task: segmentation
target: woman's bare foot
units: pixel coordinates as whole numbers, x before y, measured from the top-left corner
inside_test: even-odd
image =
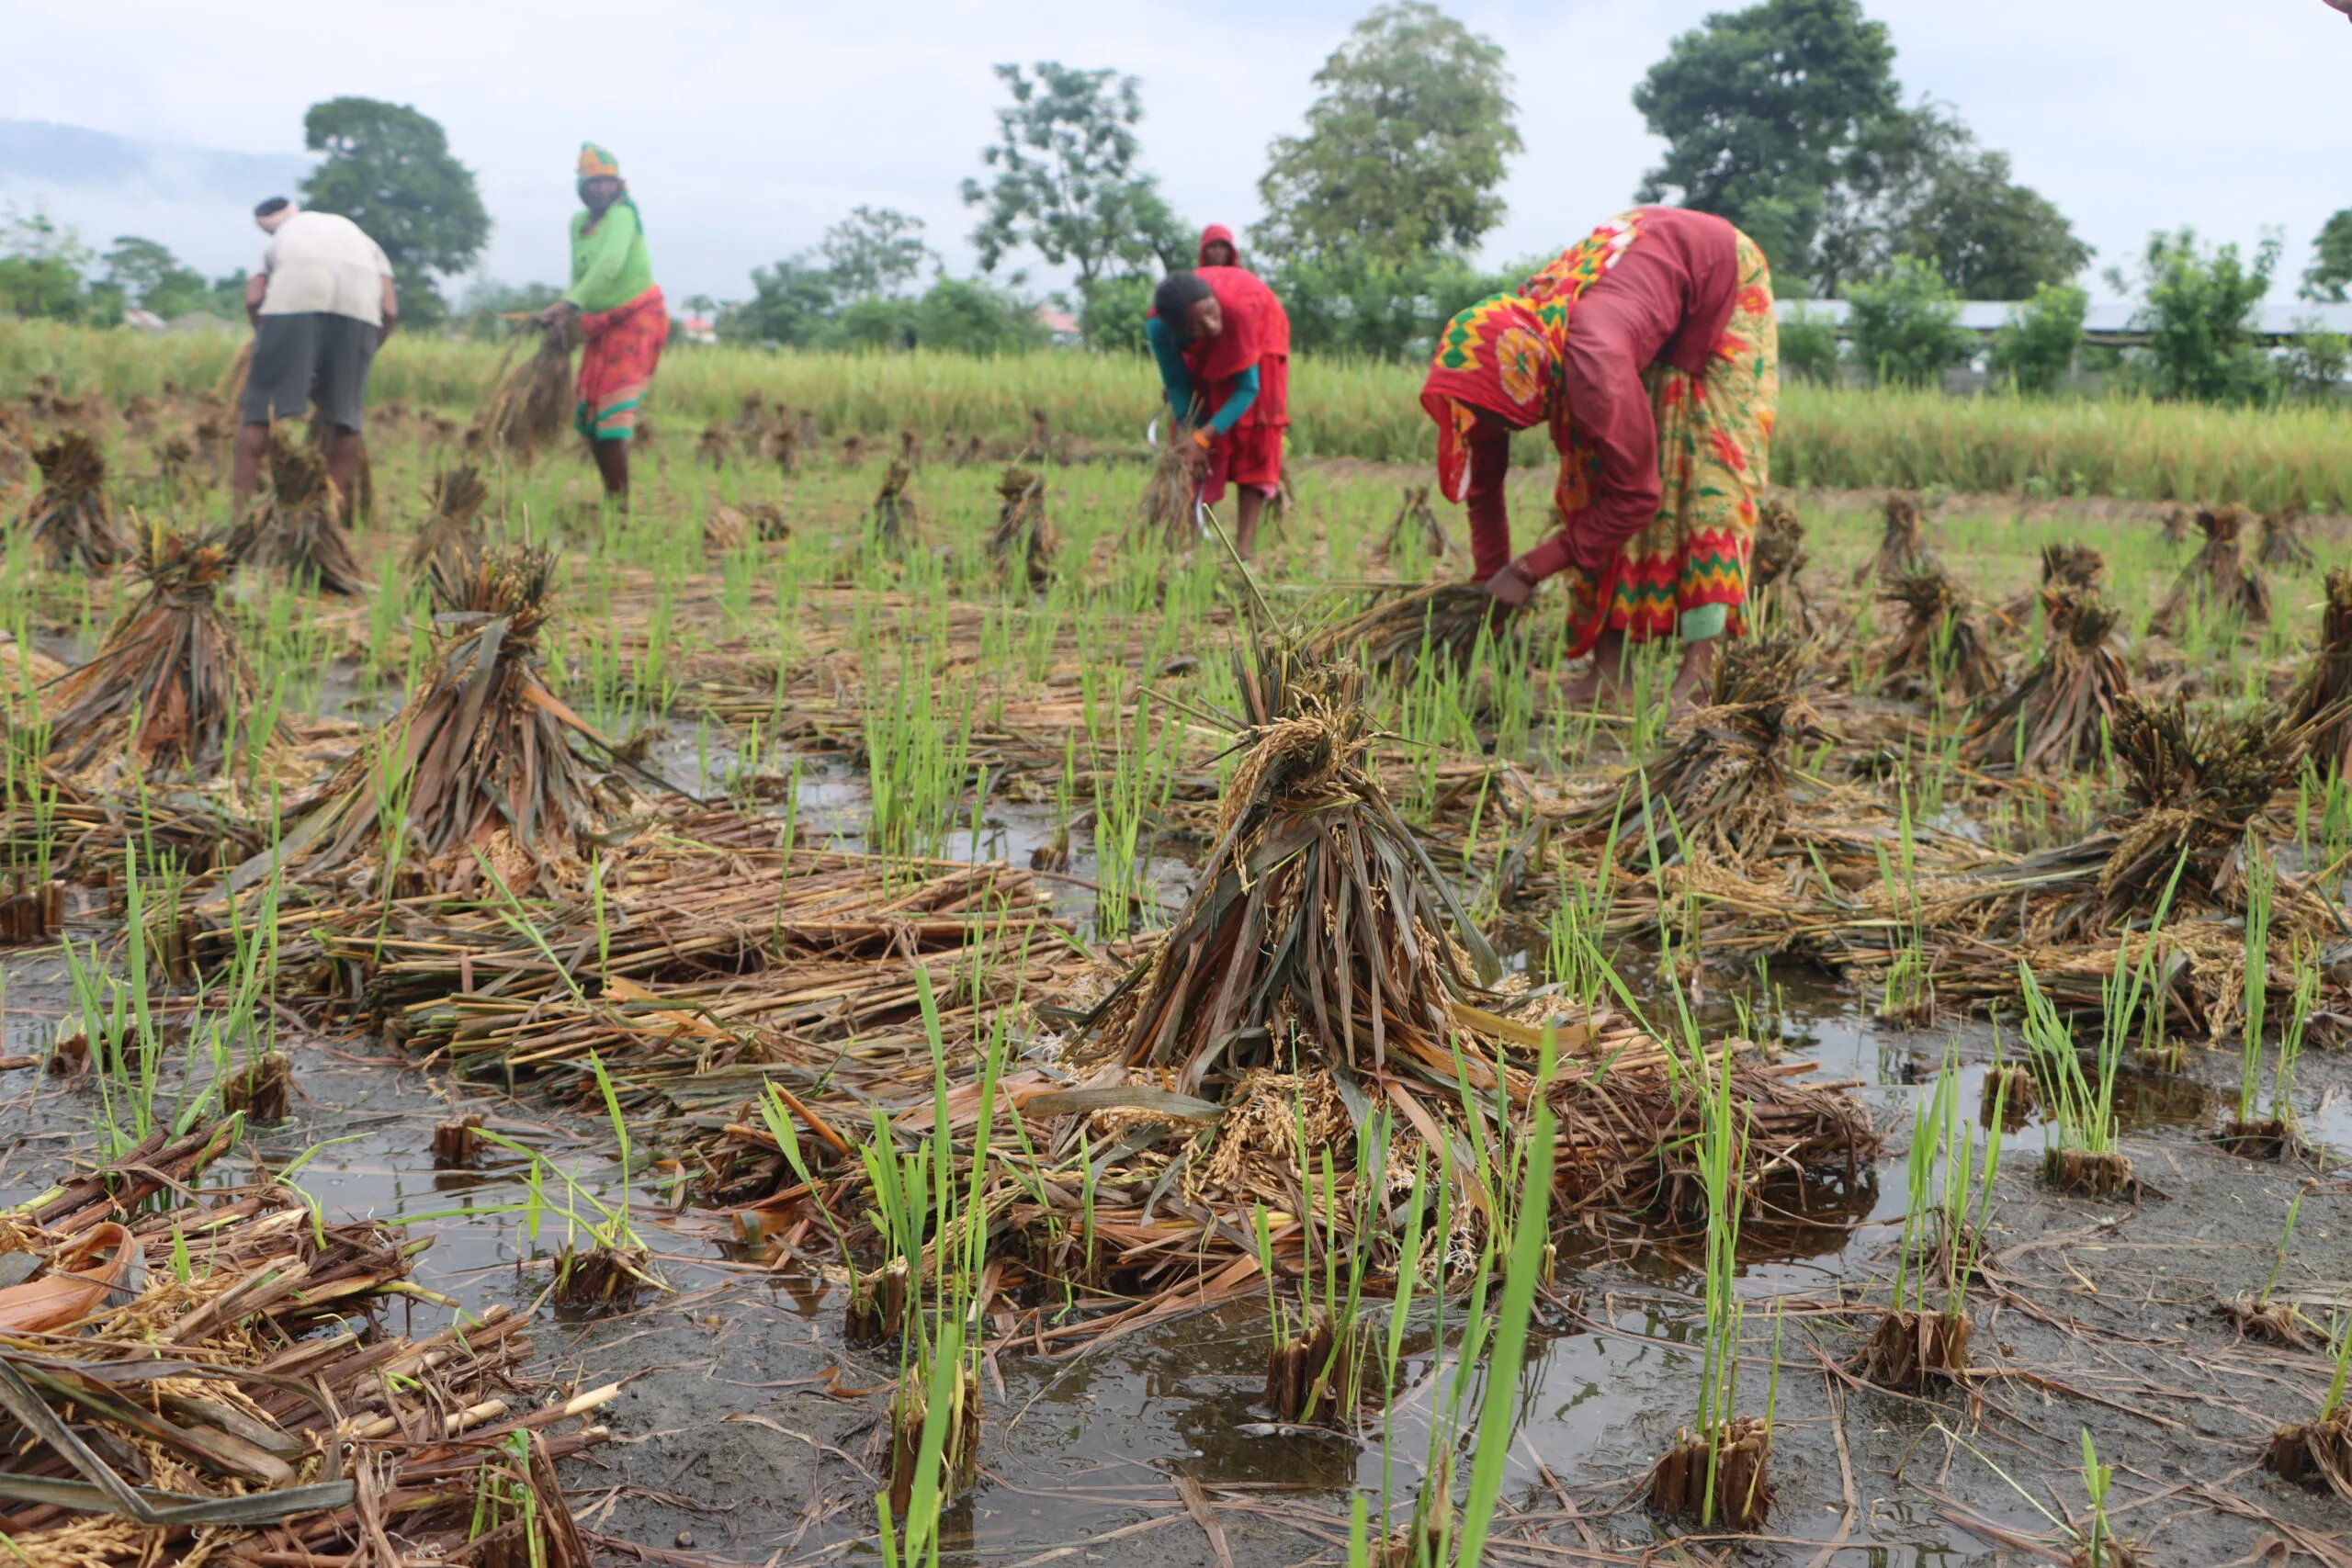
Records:
[[[1590,668],[1561,687],[1561,698],[1572,707],[1584,708],[1600,705],[1616,705],[1625,695],[1628,683],[1623,633],[1611,630],[1600,633],[1592,652]]]
[[[1707,701],[1715,667],[1719,637],[1708,637],[1686,642],[1670,693],[1670,711],[1678,715]]]

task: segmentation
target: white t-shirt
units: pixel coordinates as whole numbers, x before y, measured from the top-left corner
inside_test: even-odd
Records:
[[[260,314],[334,313],[381,326],[382,279],[393,273],[383,250],[351,220],[341,216],[301,210],[289,217],[273,234],[263,254],[260,269],[268,278]]]

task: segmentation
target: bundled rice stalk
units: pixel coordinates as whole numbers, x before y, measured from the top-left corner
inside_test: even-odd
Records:
[[[2072,541],[2045,543],[2042,547],[2040,584],[2037,589],[2021,593],[2002,605],[1997,613],[2012,628],[2022,626],[2048,591],[2058,588],[2101,591],[2106,566],[2103,555],[2097,548]]]
[[[706,463],[714,468],[722,468],[732,456],[733,446],[732,438],[728,429],[716,422],[705,425],[697,439],[694,459],[699,464]]]
[[[988,554],[996,563],[1000,577],[1009,581],[1018,572],[1024,575],[1031,592],[1043,592],[1050,582],[1057,539],[1046,513],[1044,476],[1015,465],[1007,467],[996,488],[1001,499],[999,516],[987,540]]]
[[[1883,583],[1893,583],[1913,573],[1939,569],[1939,563],[1927,540],[1920,498],[1915,491],[1890,491],[1884,500],[1884,528],[1880,545],[1872,557],[1855,571],[1852,581],[1858,586],[1874,578]]]
[[[750,518],[743,511],[725,502],[717,502],[705,516],[703,540],[707,549],[722,554],[730,553],[746,546],[752,536]]]
[[[253,543],[247,558],[320,592],[355,598],[371,586],[356,560],[350,534],[343,523],[340,494],[328,471],[324,454],[312,445],[289,440],[281,433],[273,433],[269,455],[273,492],[252,519]]]
[[[2352,773],[2352,570],[2331,567],[2325,578],[2325,602],[2318,644],[2288,704],[2289,719],[2297,728],[2309,730],[2312,759],[2327,775],[2343,776]]]
[[[43,480],[31,503],[26,524],[51,570],[104,571],[128,553],[130,547],[118,525],[105,491],[107,469],[104,457],[93,437],[79,430],[67,430],[34,450],[33,457]]]
[[[2112,729],[2113,752],[2125,768],[2127,809],[2117,818],[2116,845],[2099,870],[2097,881],[2107,930],[2126,918],[2145,919],[2158,908],[2177,866],[2180,868],[2175,910],[2243,908],[2240,853],[2248,823],[2299,771],[2305,738],[2276,709],[2265,709],[2238,719],[2214,716],[2193,721],[2182,698],[2164,706],[2126,695],[2118,702]],[[2280,879],[2281,908],[2289,904],[2290,886]]]
[[[1741,1416],[1723,1423],[1713,1434],[1679,1431],[1676,1443],[1657,1462],[1651,1477],[1649,1498],[1652,1507],[1670,1521],[1746,1533],[1761,1530],[1769,1516],[1774,1492],[1766,1477],[1772,1436],[1761,1417]]]
[[[791,478],[798,475],[802,438],[798,426],[789,420],[781,417],[765,436],[765,450],[769,460],[775,463],[783,478]]]
[[[62,768],[76,773],[109,759],[126,759],[149,778],[214,778],[228,761],[232,732],[261,705],[258,682],[241,650],[234,628],[217,603],[218,589],[234,567],[243,536],[187,534],[153,521],[140,542],[135,569],[146,583],[142,598],[112,629],[96,655],[60,681],[51,700],[50,755]]]
[[[1370,669],[1395,675],[1425,658],[1460,669],[1468,665],[1482,636],[1490,633],[1498,638],[1514,615],[1476,583],[1440,581],[1387,598],[1317,635],[1317,658],[1328,660],[1355,652]]]
[[[864,459],[864,438],[862,434],[854,432],[844,436],[840,450],[840,465],[845,470],[854,470],[861,467]]]
[[[903,458],[892,459],[873,503],[870,518],[875,541],[886,549],[895,551],[921,543],[921,518],[912,497],[907,493],[914,471]]]
[[[407,558],[410,568],[420,570],[447,550],[461,553],[480,546],[480,517],[489,500],[489,489],[479,469],[469,463],[438,470],[425,493],[431,514],[412,543]]]
[[[1163,1069],[1179,1093],[1198,1094],[1212,1075],[1226,1082],[1253,1067],[1288,1068],[1295,1060],[1383,1076],[1403,1067],[1448,1084],[1454,1070],[1447,1042],[1453,1001],[1499,976],[1499,964],[1364,765],[1370,734],[1352,671],[1315,662],[1291,641],[1274,640],[1235,660],[1245,712],[1237,728],[1238,761],[1221,805],[1217,833],[1193,897],[1154,951],[1097,1008],[1077,1020],[1079,1037],[1105,1047],[1132,1067]]]
[[[899,461],[903,463],[910,469],[920,469],[922,465],[923,448],[922,439],[918,432],[910,428],[902,428],[900,433]]]
[[[1907,572],[1882,589],[1881,599],[1902,609],[1904,623],[1874,656],[1883,694],[1906,697],[1931,696],[1940,704],[1950,697],[1970,705],[2000,686],[1999,666],[1986,647],[1964,591],[1945,570],[1934,567]]]
[[[2267,515],[2264,520],[2264,532],[2256,560],[2262,566],[2300,570],[2306,570],[2317,565],[2317,558],[2304,533],[2306,518],[2302,508],[2290,506]]]
[[[1772,486],[1759,502],[1758,532],[1750,561],[1748,622],[1758,631],[1784,626],[1808,637],[1815,632],[1815,619],[1801,574],[1810,559],[1804,548],[1804,532],[1792,491]]]
[[[1429,485],[1404,486],[1400,507],[1385,534],[1373,547],[1372,560],[1375,570],[1388,570],[1396,552],[1403,548],[1408,536],[1419,538],[1422,554],[1434,565],[1460,552],[1429,503]]]
[[[1195,505],[1198,486],[1191,466],[1191,455],[1195,449],[1193,428],[1172,419],[1154,452],[1153,465],[1139,503],[1136,526],[1145,536],[1159,539],[1171,548],[1189,547],[1201,535]]]
[[[2195,519],[2204,536],[2203,547],[2183,569],[2152,622],[2152,629],[2167,636],[2193,604],[2208,613],[2240,618],[2256,625],[2268,624],[2272,598],[2267,578],[2245,563],[2244,530],[2254,515],[2241,505],[2199,509]]]
[[[571,354],[580,344],[576,321],[567,317],[561,325],[541,325],[537,342],[529,356],[517,362],[516,355],[526,337],[518,333],[502,355],[492,388],[477,413],[469,442],[513,460],[527,463],[556,444],[571,425],[574,400]]]
[[[1789,771],[1795,744],[1818,732],[1814,714],[1802,691],[1818,652],[1814,644],[1788,632],[1731,642],[1719,658],[1710,704],[1678,720],[1668,749],[1626,778],[1617,792],[1568,818],[1570,828],[1603,834],[1615,825],[1611,851],[1631,849],[1640,863],[1672,864],[1701,857],[1735,863],[1765,855],[1789,818]]]
[[[1961,756],[1972,765],[1990,773],[2053,771],[2072,772],[2099,761],[2118,704],[2130,694],[2130,681],[2112,638],[2118,612],[2093,588],[2061,583],[2043,590],[2047,641],[2039,660],[2016,685],[1979,716],[1963,737]]]
[[[471,887],[479,879],[478,851],[511,889],[559,887],[559,870],[575,862],[583,838],[603,829],[616,785],[575,752],[581,739],[609,754],[609,744],[552,693],[540,671],[537,637],[548,616],[554,562],[548,551],[533,547],[472,549],[435,558],[429,570],[436,626],[446,630],[432,681],[335,774],[318,801],[279,845],[239,868],[233,886],[261,875],[273,857],[298,874],[322,875],[366,849],[379,857],[386,884],[416,864],[433,886],[447,889]]]

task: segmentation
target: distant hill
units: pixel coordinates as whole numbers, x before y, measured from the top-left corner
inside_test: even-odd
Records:
[[[290,194],[314,161],[308,154],[256,153],[145,142],[103,131],[39,120],[0,119],[0,204],[26,213],[39,208],[101,249],[119,234],[137,234],[164,243],[209,276],[252,264],[262,242],[247,216],[254,203],[271,194]]]

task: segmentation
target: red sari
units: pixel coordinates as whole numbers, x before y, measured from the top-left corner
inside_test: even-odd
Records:
[[[1218,301],[1224,326],[1216,338],[1188,342],[1182,359],[1212,417],[1234,393],[1236,379],[1254,365],[1260,374],[1257,396],[1231,430],[1215,441],[1203,499],[1215,502],[1227,482],[1254,486],[1270,492],[1280,486],[1283,433],[1287,423],[1287,364],[1290,348],[1290,323],[1279,299],[1259,276],[1239,267],[1201,267],[1196,274]]]

